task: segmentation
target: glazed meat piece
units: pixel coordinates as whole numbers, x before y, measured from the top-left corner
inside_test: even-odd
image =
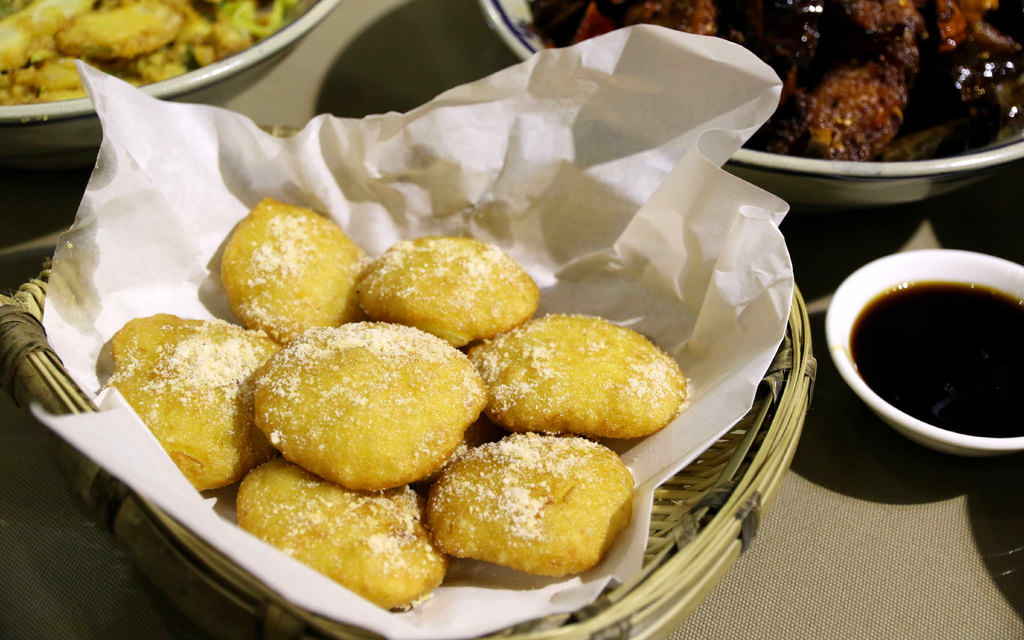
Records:
[[[842,64],[881,58],[902,70],[908,82],[912,82],[919,70],[921,57],[919,45],[930,39],[924,17],[909,0],[826,0],[827,23],[822,26],[828,42],[818,52],[816,63],[824,70]]]
[[[895,65],[883,59],[870,61],[860,66],[844,64],[829,72],[815,90],[808,95],[806,100],[807,140],[802,155],[843,160],[869,160],[880,154],[896,135],[903,121],[903,113],[908,101],[908,87],[902,71]]]
[[[949,55],[949,74],[963,101],[970,102],[984,98],[997,84],[1019,76],[1019,64],[1021,56],[1020,46],[983,21],[978,21],[969,25],[967,38]]]
[[[769,0],[764,17],[765,32],[759,54],[779,75],[785,82],[780,102],[785,102],[795,90],[799,78],[799,74],[807,69],[816,55],[820,39],[820,24],[824,9],[824,0]]]
[[[950,86],[959,102],[958,111],[970,122],[965,133],[966,139],[959,143],[965,148],[982,145],[991,140],[997,140],[1020,134],[1020,114],[1024,90],[1019,86],[1024,60],[1020,45],[983,20],[968,22],[965,36],[955,48],[938,54],[937,63],[944,74],[940,81]]]
[[[813,90],[795,95],[791,103],[782,109],[759,139],[768,151],[838,160],[870,160],[879,156],[898,133],[909,100],[910,80],[913,76],[916,47],[909,32],[905,32],[885,52],[864,62],[856,59],[839,63],[827,71]]]
[[[830,71],[814,91],[796,95],[783,117],[777,119],[764,147],[770,152],[838,160],[869,160],[880,154],[895,136],[902,122],[902,110],[907,104],[907,90],[901,74],[894,66],[883,61],[874,60],[860,66],[845,64]]]
[[[727,39],[746,47],[771,66],[783,81],[779,109],[748,143],[747,147],[785,154],[849,160],[910,160],[951,155],[1024,134],[1024,51],[1024,0],[530,0],[540,32],[549,35],[540,24],[541,11],[550,16],[556,7],[573,12],[573,42],[616,27],[646,22]],[[555,47],[571,42],[552,38]],[[589,19],[581,18],[589,7]]]
[[[934,0],[934,6],[936,29],[939,40],[937,47],[938,52],[952,51],[966,38],[968,31],[968,25],[966,16],[955,0]]]
[[[718,9],[714,0],[646,0],[648,1],[634,3],[627,9],[624,20],[626,26],[639,23],[650,23],[700,35],[718,35]]]
[[[763,0],[720,0],[717,4],[719,13],[718,19],[720,36],[756,51],[760,50],[765,37],[765,9]]]
[[[830,17],[822,30],[830,38],[826,46],[817,50],[813,69],[802,76],[800,82],[805,88],[784,105],[754,140],[754,144],[773,152],[829,159],[865,161],[879,157],[900,131],[914,80],[920,68],[919,40],[925,33],[925,19],[910,3],[899,0],[827,0],[826,7]]]
[[[901,27],[910,28],[917,36],[924,35],[924,19],[915,6],[906,0],[827,0],[828,10],[831,15],[844,19],[863,33],[870,35],[890,32]]]
[[[897,0],[824,0],[824,5],[787,6],[794,11],[784,20],[785,13],[765,11],[766,31],[775,37],[772,50],[759,52],[773,66],[785,82],[780,109],[751,142],[752,146],[777,153],[841,160],[870,160],[878,157],[899,132],[909,100],[910,89],[920,66],[920,54],[917,44],[925,29],[924,17],[908,2]],[[818,9],[827,19],[812,20]],[[769,27],[769,19],[777,24]]]
[[[538,34],[551,46],[561,46],[569,42],[576,31],[588,2],[584,0],[528,0],[535,28]]]
[[[1018,83],[1023,61],[1018,43],[979,15],[993,7],[993,0],[929,0],[922,10],[929,28],[930,39],[923,43],[921,68],[915,79],[904,126],[897,141],[886,150],[883,160],[912,160],[953,155],[997,141],[1021,135],[1020,113],[1024,100],[1024,93]],[[1001,19],[1003,14],[990,11],[986,17],[1005,25]],[[1010,6],[1011,0],[1003,0],[1003,8]]]
[[[980,20],[991,12],[1000,12],[1001,8],[1005,8],[1012,12],[1021,12],[1021,4],[1020,0],[985,0],[959,0],[958,4],[960,8],[971,22]]]
[[[784,82],[780,103],[784,103],[796,89],[800,73],[807,69],[814,57],[820,40],[820,24],[825,0],[718,0],[719,20],[719,35],[748,48],[769,64]]]
[[[615,29],[617,25],[613,19],[601,11],[597,2],[592,1],[586,7],[583,17],[575,34],[572,40],[573,44],[611,31]]]
[[[547,33],[561,26],[568,21],[573,20],[574,14],[577,21],[579,18],[579,13],[583,11],[587,3],[586,0],[529,0],[530,8],[536,28],[543,33]]]

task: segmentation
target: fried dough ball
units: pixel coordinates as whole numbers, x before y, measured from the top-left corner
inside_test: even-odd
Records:
[[[261,200],[235,228],[225,245],[221,266],[221,279],[231,309],[245,328],[262,329],[279,342],[286,343],[310,327],[333,326],[365,318],[358,304],[355,288],[356,280],[363,266],[364,252],[331,220],[307,208],[285,204],[268,197]]]
[[[324,478],[356,490],[385,489],[420,480],[441,467],[459,445],[468,426],[477,419],[486,401],[486,391],[479,375],[464,354],[437,337],[411,327],[384,323],[360,322],[333,328],[312,328],[269,359],[256,381],[255,422],[287,459]]]
[[[426,595],[442,582],[447,568],[447,558],[435,548],[422,522],[423,502],[408,486],[378,493],[356,492],[326,481],[278,457],[251,471],[242,481],[237,496],[237,518],[239,526],[377,605],[388,609],[408,606]]]
[[[528,433],[511,435],[499,441],[471,449],[447,466],[430,490],[427,509],[427,522],[438,548],[452,556],[479,559],[537,575],[558,576],[581,572],[597,564],[631,517],[634,478],[611,449],[581,437]]]
[[[475,340],[493,336],[522,324],[536,312],[540,290],[523,268],[497,247],[474,239],[455,237],[427,237],[397,243],[369,265],[361,277],[358,287],[359,304],[371,319],[414,326],[442,338],[457,348]]]
[[[648,435],[666,426],[678,413],[686,398],[687,382],[675,361],[640,334],[596,317],[554,314],[531,321],[521,327],[472,347],[468,355],[481,374],[490,392],[485,415],[510,431],[567,432],[599,438],[632,438]]]
[[[273,454],[273,448],[253,423],[251,376],[280,346],[260,331],[249,331],[222,321],[182,319],[166,313],[149,317],[131,320],[113,336],[111,343],[114,372],[108,384],[118,389],[190,482],[199,490],[213,489],[231,484],[241,479],[252,467],[265,461]]]

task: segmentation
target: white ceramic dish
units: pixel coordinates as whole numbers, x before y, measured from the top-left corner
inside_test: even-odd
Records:
[[[970,436],[942,429],[912,417],[889,404],[871,389],[859,374],[851,357],[850,336],[856,320],[861,312],[873,299],[903,283],[927,281],[958,283],[972,283],[998,290],[1012,296],[1024,299],[1024,266],[997,257],[966,251],[937,249],[897,253],[874,261],[862,267],[849,276],[836,291],[830,303],[825,320],[827,348],[841,376],[848,385],[880,418],[909,439],[941,452],[967,456],[988,456],[1024,451],[1024,436],[1004,438]]]
[[[1024,139],[952,157],[910,162],[842,162],[786,156],[741,148],[724,167],[730,172],[783,198],[798,212],[822,212],[885,206],[922,200],[966,186],[1024,157]],[[489,24],[516,55],[524,59],[545,46],[532,27],[532,17],[527,0],[477,0]]]
[[[95,159],[101,137],[100,124],[88,98],[29,105],[0,106],[0,166],[12,168],[63,168],[91,166]],[[295,45],[340,4],[343,0],[308,0],[305,9],[283,28],[244,51],[209,65],[170,79],[144,86],[144,92],[163,99],[212,104],[221,104],[250,85],[284,57]]]

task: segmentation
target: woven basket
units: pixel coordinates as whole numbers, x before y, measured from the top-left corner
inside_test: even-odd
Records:
[[[655,493],[643,572],[636,579],[606,591],[597,601],[575,612],[527,622],[489,636],[518,639],[598,638],[602,640],[662,637],[681,622],[718,582],[755,535],[762,513],[770,504],[791,461],[809,404],[815,373],[807,311],[799,292],[795,292],[785,339],[758,390],[753,408],[735,427],[686,468],[662,485]],[[376,638],[365,630],[312,615],[281,599],[236,565],[58,438],[53,437],[63,471],[91,517],[111,532],[139,567],[187,616],[216,637],[229,639],[282,638]],[[47,342],[40,323],[49,273],[45,269],[38,278],[23,285],[12,297],[0,296],[0,381],[20,406],[36,403],[49,412],[61,414],[95,411],[94,403],[73,383]]]

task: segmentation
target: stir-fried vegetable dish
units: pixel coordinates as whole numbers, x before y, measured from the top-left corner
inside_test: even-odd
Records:
[[[25,0],[0,0],[0,105],[24,104],[77,98],[84,95],[74,64],[74,59],[81,59],[102,70],[137,85],[160,81],[209,64],[245,49],[281,27],[299,0],[271,0],[267,5],[258,0]]]

